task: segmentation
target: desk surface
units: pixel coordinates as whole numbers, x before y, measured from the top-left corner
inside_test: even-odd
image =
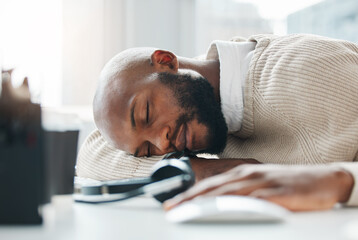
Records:
[[[151,239],[180,240],[184,239],[207,240],[213,239],[217,240],[224,239],[264,239],[305,240],[310,239],[315,240],[319,239],[330,240],[344,239],[349,240],[358,238],[358,208],[337,208],[327,211],[320,212],[294,213],[281,223],[227,224],[175,224],[166,221],[164,212],[159,203],[149,198],[138,198],[121,202],[99,205],[95,205],[79,203],[74,203],[71,196],[57,196],[53,198],[52,203],[43,207],[44,222],[42,226],[0,226],[0,239],[7,240],[18,239],[35,240],[48,239],[55,240],[59,239],[68,240],[74,239],[83,240],[102,239],[109,240],[114,239],[119,240],[133,239],[146,240]]]

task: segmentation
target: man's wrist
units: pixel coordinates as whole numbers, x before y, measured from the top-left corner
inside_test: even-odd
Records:
[[[339,195],[338,202],[343,203],[349,202],[348,201],[349,199],[353,188],[354,182],[354,178],[351,173],[341,168],[336,171],[336,176],[339,183]]]

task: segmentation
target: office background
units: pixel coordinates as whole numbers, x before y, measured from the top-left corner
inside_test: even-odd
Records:
[[[110,58],[120,51],[130,47],[149,46],[167,49],[179,55],[191,57],[204,53],[213,39],[227,40],[234,36],[248,37],[253,34],[262,33],[286,34],[291,33],[309,33],[344,39],[358,43],[358,0],[303,0],[299,1],[263,0],[105,0],[0,0],[0,66],[5,69],[15,67],[14,78],[14,85],[19,85],[26,74],[29,78],[33,101],[39,102],[44,106],[90,106],[101,69]]]

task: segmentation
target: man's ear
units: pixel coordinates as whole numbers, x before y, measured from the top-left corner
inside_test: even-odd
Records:
[[[155,67],[157,71],[162,72],[170,72],[175,73],[178,71],[179,65],[177,58],[174,54],[168,51],[162,50],[157,50],[153,52],[151,56],[151,64]]]

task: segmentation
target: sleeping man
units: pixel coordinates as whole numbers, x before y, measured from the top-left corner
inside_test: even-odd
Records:
[[[220,159],[210,160],[199,158],[191,159],[195,171],[200,181],[192,188],[165,203],[167,209],[200,195],[217,195],[232,194],[253,196],[271,201],[295,211],[328,209],[337,203],[358,207],[358,160],[358,46],[350,42],[309,35],[298,35],[285,36],[255,35],[248,40],[216,41],[211,44],[205,59],[195,59],[180,57],[168,51],[149,48],[137,48],[123,51],[108,62],[102,71],[93,106],[95,122],[98,128],[97,132],[112,149],[122,150],[136,157],[148,157],[186,149],[191,152],[217,154]],[[257,162],[264,164],[240,164]],[[133,169],[143,165],[139,162]],[[108,161],[112,155],[107,153]],[[135,170],[127,168],[129,172]]]

